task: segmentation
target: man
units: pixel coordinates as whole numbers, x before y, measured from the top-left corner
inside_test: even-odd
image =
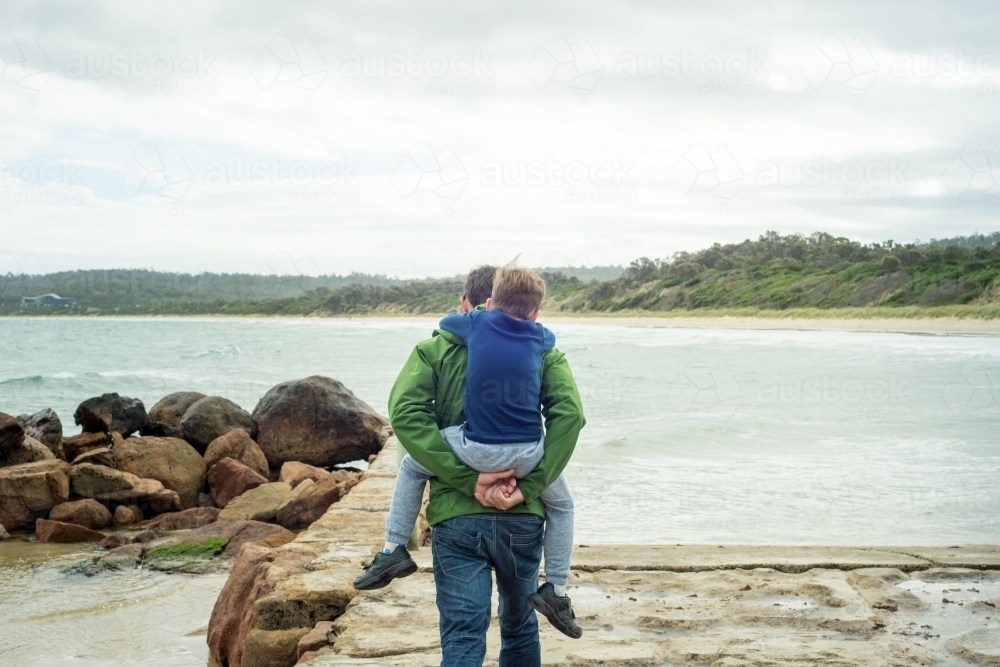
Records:
[[[438,329],[431,339],[419,343],[406,362],[389,396],[390,419],[397,438],[413,459],[436,475],[431,481],[427,519],[432,526],[435,581],[440,622],[443,667],[481,666],[486,652],[486,633],[489,626],[492,583],[491,572],[495,572],[500,596],[499,612],[501,636],[500,667],[536,667],[542,662],[536,617],[526,598],[538,588],[538,570],[542,554],[544,510],[538,496],[564,471],[585,422],[579,393],[564,355],[554,348],[543,355],[541,403],[546,426],[544,456],[536,468],[519,482],[509,497],[500,491],[511,473],[478,473],[457,460],[439,430],[465,422],[463,407],[467,349],[459,337]],[[469,274],[461,303],[463,312],[482,305],[491,292],[495,267],[480,267]]]

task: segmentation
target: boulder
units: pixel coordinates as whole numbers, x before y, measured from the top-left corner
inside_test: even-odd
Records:
[[[116,461],[116,457],[110,448],[105,447],[95,449],[91,449],[83,452],[71,461],[71,465],[76,465],[82,463],[90,463],[107,467],[115,467]]]
[[[264,484],[249,490],[229,502],[219,515],[219,521],[233,521],[248,520],[266,522],[275,522],[277,510],[291,492],[290,486],[282,482]]]
[[[85,499],[58,504],[50,510],[48,520],[79,525],[91,529],[98,529],[107,527],[112,524],[112,514],[104,505],[93,499]]]
[[[9,534],[6,530],[3,525],[0,525],[0,540],[3,540],[11,538]]]
[[[112,520],[112,524],[117,527],[130,525],[138,522],[142,520],[141,510],[136,507],[120,505],[115,508]]]
[[[310,630],[309,628],[298,628],[283,630],[263,630],[255,628],[249,632],[246,638],[241,667],[294,667],[298,659],[297,647],[299,642]]]
[[[82,497],[125,504],[147,505],[156,513],[180,510],[180,500],[176,492],[167,489],[157,480],[141,478],[131,473],[92,464],[85,463],[74,466],[71,471],[71,485],[73,492]]]
[[[257,521],[249,520],[245,521],[218,521],[183,534],[175,543],[179,543],[197,545],[213,539],[221,539],[229,541],[221,556],[225,558],[235,557],[242,546],[247,543],[251,542],[274,548],[290,542],[295,539],[295,534],[279,526]]]
[[[298,461],[317,466],[325,466],[357,460],[365,460],[371,455],[379,452],[388,435],[387,422],[341,383],[328,377],[312,376],[304,379],[281,383],[271,389],[260,399],[252,414],[259,427],[257,442],[272,468],[280,468],[286,461]]]
[[[139,477],[157,480],[166,488],[177,492],[180,499],[182,509],[192,508],[198,506],[198,495],[204,483],[207,471],[206,463],[199,453],[186,441],[175,438],[136,437],[125,440],[113,448],[116,469],[131,473]]]
[[[97,397],[92,397],[80,404],[74,414],[74,422],[82,427],[84,432],[102,432],[115,431],[127,436],[142,428],[149,421],[142,400],[119,396],[117,393],[107,393]]]
[[[184,438],[194,446],[200,453],[204,453],[212,441],[238,427],[244,430],[253,438],[256,434],[256,425],[250,414],[228,399],[216,396],[208,396],[193,403],[184,414],[178,426]]]
[[[113,441],[112,436],[108,433],[89,433],[85,432],[75,436],[70,436],[63,439],[63,445],[66,461],[74,461],[83,453],[97,449],[106,448],[112,445]]]
[[[206,464],[210,467],[216,464],[224,458],[230,458],[238,461],[265,478],[269,475],[267,460],[259,447],[245,430],[239,428],[228,432],[212,441],[206,450],[204,456]]]
[[[162,514],[148,524],[148,528],[159,533],[200,528],[217,520],[220,510],[216,508],[196,507],[179,512]]]
[[[145,544],[154,541],[160,537],[158,533],[150,529],[147,528],[135,534],[132,539],[132,543],[137,544]]]
[[[39,519],[36,523],[36,537],[39,542],[65,543],[98,542],[106,538],[103,534],[80,525],[51,520]]]
[[[233,458],[225,458],[208,469],[208,480],[216,506],[223,509],[235,498],[252,489],[267,483],[267,479]]]
[[[300,640],[297,647],[297,654],[300,662],[305,654],[311,652],[316,652],[330,644],[329,636],[333,629],[334,622],[330,621],[320,621],[305,635]]]
[[[107,553],[101,556],[98,561],[98,565],[104,570],[110,570],[112,571],[133,569],[139,565],[142,560],[145,553],[145,546],[141,544],[126,544],[112,549]]]
[[[274,588],[274,582],[268,580],[267,574],[278,553],[264,546],[250,545],[242,549],[215,603],[209,623],[207,639],[211,656],[221,667],[237,667],[241,665],[245,639],[253,627],[253,602],[272,592]]]
[[[0,454],[9,449],[13,449],[19,447],[24,437],[25,433],[23,427],[16,418],[5,413],[0,412]]]
[[[0,523],[10,529],[20,528],[45,515],[51,507],[68,501],[70,484],[70,466],[57,458],[41,461],[0,468]]]
[[[121,533],[114,533],[109,535],[99,542],[98,546],[109,550],[117,548],[127,544],[131,544],[131,538]]]
[[[287,483],[294,489],[302,482],[308,479],[316,483],[320,483],[332,478],[331,473],[325,470],[299,462],[293,461],[289,461],[284,463],[281,467],[279,480]]]
[[[332,479],[328,479],[317,484],[309,478],[295,487],[278,508],[276,512],[276,520],[278,524],[290,529],[307,527],[323,516],[330,506],[344,496],[352,485]]]
[[[163,425],[169,427],[177,428],[185,412],[195,403],[206,396],[198,392],[187,392],[183,391],[170,394],[162,398],[149,410],[148,417],[150,423]]]
[[[16,418],[24,429],[25,434],[39,441],[45,446],[57,457],[59,456],[63,435],[62,423],[57,414],[51,409],[47,408],[32,415],[21,415]]]
[[[4,467],[8,466],[47,460],[56,459],[55,455],[44,445],[31,437],[24,435],[19,445],[14,446],[0,452],[0,467]]]

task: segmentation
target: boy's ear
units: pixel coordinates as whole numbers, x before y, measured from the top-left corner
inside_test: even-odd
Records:
[[[493,301],[491,297],[488,297],[485,305],[487,310],[493,310]]]
[[[527,319],[534,322],[538,320],[537,319],[540,313],[540,309],[536,309],[531,313],[529,314]]]

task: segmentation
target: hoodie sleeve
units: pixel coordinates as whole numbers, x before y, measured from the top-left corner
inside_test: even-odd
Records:
[[[439,324],[439,328],[455,335],[462,339],[463,341],[467,341],[472,329],[473,320],[479,311],[473,311],[467,314],[453,313],[444,317]]]

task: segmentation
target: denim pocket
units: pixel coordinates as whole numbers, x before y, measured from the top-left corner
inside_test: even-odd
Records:
[[[438,526],[432,531],[433,549],[433,555],[440,569],[447,576],[468,583],[488,564],[481,552],[482,535],[478,533],[471,535]]]
[[[515,576],[522,581],[532,581],[537,577],[541,556],[544,529],[540,529],[535,533],[525,535],[511,534],[509,538],[511,550],[515,567]]]

